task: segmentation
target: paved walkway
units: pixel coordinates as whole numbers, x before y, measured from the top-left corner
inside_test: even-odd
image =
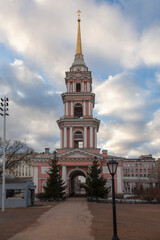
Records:
[[[94,237],[91,236],[91,230],[90,230],[92,219],[92,215],[88,209],[86,199],[78,198],[73,198],[75,199],[70,198],[64,202],[60,202],[59,204],[43,214],[38,220],[38,225],[35,225],[15,235],[8,240],[66,240],[94,240]]]

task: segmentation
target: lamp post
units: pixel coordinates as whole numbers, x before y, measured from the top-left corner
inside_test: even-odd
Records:
[[[113,216],[113,235],[112,240],[120,240],[117,235],[117,229],[116,214],[116,210],[115,195],[115,189],[114,180],[114,176],[116,172],[118,164],[115,160],[111,159],[113,160],[110,160],[107,164],[109,171],[112,177],[112,200]]]
[[[5,97],[3,98],[1,98],[1,103],[0,112],[1,110],[0,115],[3,117],[4,121],[4,126],[3,131],[4,129],[3,136],[3,175],[2,192],[2,212],[6,211],[5,210],[5,168],[6,152],[6,148],[5,150],[6,146],[6,116],[8,116],[10,115],[6,112],[8,112],[8,108],[7,108],[9,104],[8,105],[9,99]]]

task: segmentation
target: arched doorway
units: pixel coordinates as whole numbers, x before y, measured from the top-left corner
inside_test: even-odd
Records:
[[[68,173],[69,185],[69,196],[84,196],[86,193],[84,187],[84,186],[86,179],[86,174],[84,170],[83,172],[83,170],[79,168],[74,168],[76,169],[71,170],[69,174]]]

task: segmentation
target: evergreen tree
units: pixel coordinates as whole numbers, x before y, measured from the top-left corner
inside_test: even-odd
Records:
[[[102,171],[98,162],[95,157],[95,161],[94,159],[93,164],[91,167],[86,180],[86,184],[85,188],[86,190],[87,196],[91,197],[91,199],[96,198],[98,200],[99,196],[101,198],[108,198],[108,195],[110,191],[110,187],[106,187],[107,180],[102,176],[101,175],[101,171]]]
[[[59,200],[59,198],[63,198],[65,194],[66,185],[65,187],[63,180],[61,179],[60,172],[59,173],[60,166],[57,159],[56,152],[54,152],[54,157],[49,165],[50,165],[50,169],[48,173],[49,177],[48,176],[46,186],[42,187],[44,188],[44,194],[45,198],[52,199],[57,200],[55,199]]]

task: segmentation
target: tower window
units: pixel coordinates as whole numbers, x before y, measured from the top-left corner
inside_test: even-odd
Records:
[[[80,83],[76,83],[76,92],[81,92],[81,84]]]
[[[76,131],[74,134],[74,148],[83,148],[83,133],[80,131]]]
[[[76,103],[78,104],[75,104],[74,109],[74,117],[77,118],[81,118],[83,115],[83,109],[81,104],[80,103]]]

